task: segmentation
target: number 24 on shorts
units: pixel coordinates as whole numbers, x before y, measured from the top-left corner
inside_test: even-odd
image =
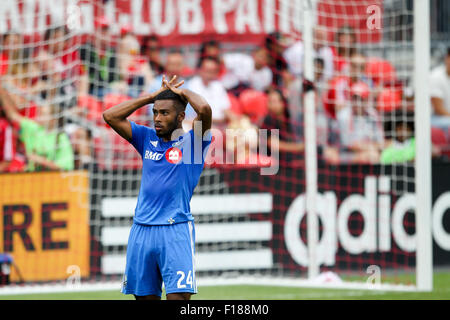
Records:
[[[180,277],[177,283],[177,288],[186,288],[186,284],[189,285],[191,289],[193,286],[193,282],[192,273],[190,269],[189,271],[186,280],[185,284],[182,284],[183,281],[185,277],[185,273],[182,271],[177,271],[177,275],[180,275]]]

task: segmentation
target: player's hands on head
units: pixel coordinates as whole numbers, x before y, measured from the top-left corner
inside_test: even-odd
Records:
[[[167,81],[167,80],[163,74],[162,82],[162,86],[163,90],[167,90],[168,89],[175,93],[175,94],[182,95],[182,91],[179,87],[184,84],[184,80],[179,81],[181,82],[176,83],[177,76],[175,74],[170,81]]]

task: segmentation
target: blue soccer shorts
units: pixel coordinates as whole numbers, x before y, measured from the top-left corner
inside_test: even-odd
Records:
[[[191,221],[168,225],[141,225],[134,223],[132,226],[129,237],[127,250],[126,265],[121,292],[125,294],[133,294],[137,296],[141,296],[154,295],[161,296],[162,292],[162,284],[164,283],[166,294],[173,293],[197,293],[194,258],[195,250],[195,234],[194,223]]]

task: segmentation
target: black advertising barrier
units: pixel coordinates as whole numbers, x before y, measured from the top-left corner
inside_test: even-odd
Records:
[[[291,272],[295,274],[307,271],[306,264],[292,257],[296,254],[287,247],[285,236],[286,218],[298,209],[292,210],[294,204],[305,192],[305,178],[304,165],[298,164],[290,166],[280,166],[277,175],[261,175],[260,168],[229,166],[220,167],[213,171],[207,168],[202,176],[196,189],[196,194],[221,193],[270,193],[273,197],[273,209],[271,213],[252,214],[251,219],[272,221],[272,238],[266,245],[272,249],[274,262],[279,267],[287,274]],[[378,218],[380,198],[384,195],[380,190],[380,177],[389,177],[390,192],[385,193],[389,198],[389,218],[399,203],[406,203],[410,200],[401,196],[406,192],[414,192],[413,168],[406,169],[402,166],[354,165],[330,166],[320,163],[318,182],[320,196],[318,204],[334,199],[336,209],[333,216],[344,217],[341,211],[343,202],[360,195],[360,200],[375,199],[374,203],[362,206],[364,211],[368,208],[376,208],[375,214]],[[359,248],[359,254],[349,253],[349,246],[342,245],[336,221],[335,228],[324,229],[324,221],[320,220],[320,241],[325,235],[336,242],[330,244],[325,241],[326,262],[321,265],[331,269],[364,271],[367,266],[373,264],[393,268],[412,267],[415,263],[413,251],[406,251],[399,247],[391,229],[388,237],[384,237],[384,244],[380,243],[380,239],[375,238],[375,248],[368,249]],[[113,223],[101,215],[101,200],[105,195],[98,190],[109,190],[109,197],[121,197],[125,196],[137,197],[140,183],[140,170],[122,170],[119,175],[112,171],[99,170],[95,168],[90,175],[91,199],[91,276],[101,275],[101,256],[110,249],[102,246],[100,239],[101,227]],[[433,262],[435,266],[450,265],[450,241],[445,242],[450,236],[450,162],[434,162],[432,167],[433,177],[433,201],[435,210],[437,200],[445,205],[440,213],[439,230],[433,229]],[[348,217],[348,233],[357,239],[364,228],[365,222],[356,208]],[[406,235],[414,235],[413,215],[409,209],[403,216],[403,229]],[[300,230],[301,243],[306,243],[306,220],[303,216],[300,223],[289,226]],[[121,223],[128,226],[131,222],[131,218],[121,218]],[[126,245],[115,248],[120,253],[125,253]],[[196,222],[204,223],[202,216],[195,216]],[[378,222],[373,230],[378,231],[382,226]],[[369,185],[375,186],[377,190],[366,190]],[[380,250],[383,245],[389,249]],[[131,178],[123,180],[124,175]],[[325,225],[330,220],[326,218]],[[402,228],[396,228],[396,233]]]
[[[321,163],[318,170],[319,174],[318,181],[319,194],[318,203],[329,202],[328,208],[335,206],[334,224],[328,224],[329,228],[323,226],[329,222],[320,219],[320,241],[324,241],[325,260],[322,265],[330,269],[349,270],[363,269],[372,264],[380,265],[388,268],[411,267],[415,266],[414,237],[414,203],[411,199],[414,188],[414,170],[412,166],[393,166],[363,165],[359,164],[331,166]],[[268,245],[272,248],[275,262],[288,272],[301,272],[306,270],[307,261],[293,258],[294,252],[288,248],[285,237],[286,218],[299,208],[293,209],[293,202],[305,193],[305,179],[304,166],[280,166],[278,174],[270,176],[261,175],[260,168],[240,168],[229,166],[220,168],[221,175],[229,189],[229,193],[261,193],[268,192],[273,195],[273,210],[271,214],[251,215],[256,219],[265,220],[270,219],[273,226],[273,236]],[[434,162],[432,169],[433,189],[432,193],[433,205],[432,217],[439,215],[438,228],[433,227],[433,262],[435,266],[450,264],[450,243],[446,242],[450,236],[450,180],[450,162]],[[300,228],[301,241],[306,243],[306,219],[304,214],[298,225],[289,227]],[[362,212],[372,212],[374,226],[368,226],[370,222],[363,218]],[[348,229],[344,238],[337,222],[346,224]],[[388,218],[383,224],[378,220],[383,210]],[[365,227],[374,231],[368,238],[363,233]],[[382,238],[378,238],[383,227],[387,231]],[[389,204],[386,210],[380,203],[387,200]],[[440,203],[439,208],[435,207],[438,199]],[[346,245],[340,241],[345,238]],[[393,219],[394,212],[397,220]],[[345,200],[345,209],[342,207]],[[326,242],[331,239],[331,243]]]

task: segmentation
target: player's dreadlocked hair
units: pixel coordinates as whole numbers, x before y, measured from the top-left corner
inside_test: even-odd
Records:
[[[187,101],[186,101],[179,95],[168,89],[163,91],[157,95],[154,99],[154,101],[161,100],[174,100],[175,102],[175,106],[178,111],[185,111],[187,105]]]

